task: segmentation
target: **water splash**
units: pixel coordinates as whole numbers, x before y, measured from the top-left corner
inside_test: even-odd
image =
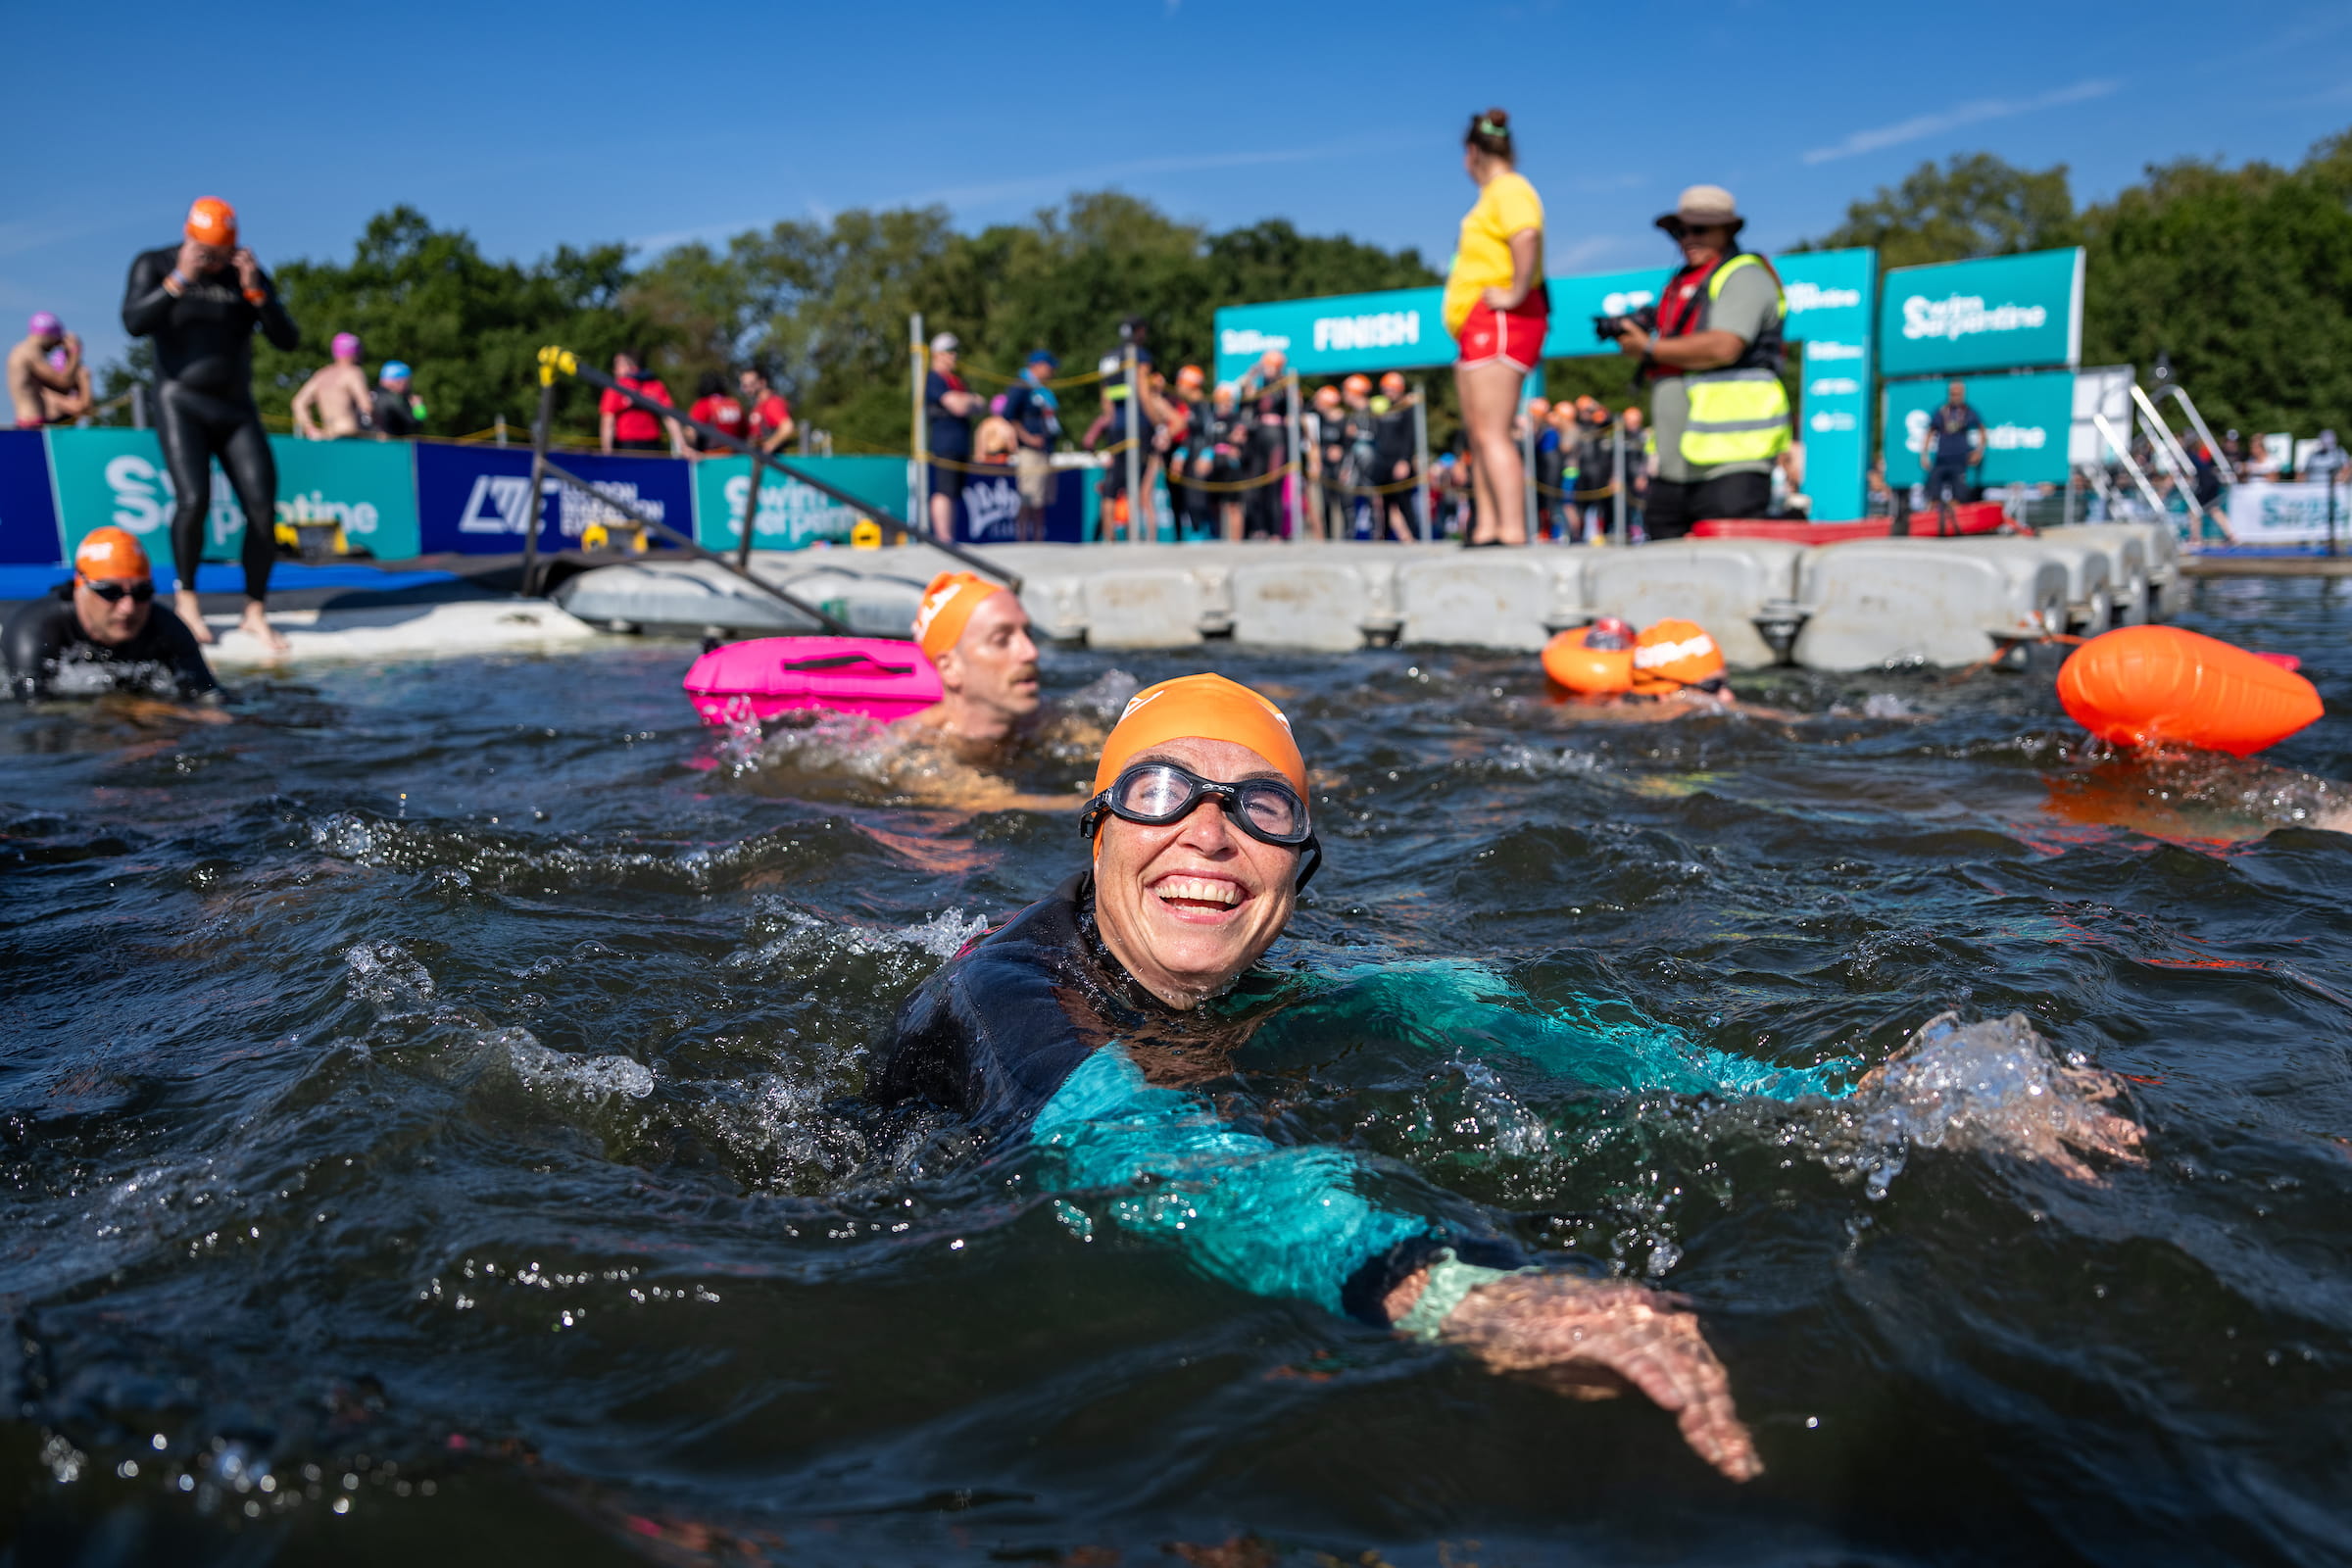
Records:
[[[1951,1011],[1923,1024],[1906,1050],[1864,1077],[1851,1096],[1869,1150],[1854,1159],[1872,1199],[1883,1198],[1914,1148],[1973,1150],[2042,1162],[2077,1180],[2096,1181],[2096,1173],[2074,1152],[2082,1150],[2136,1162],[2140,1129],[2098,1104],[2123,1093],[2118,1079],[2079,1063],[2062,1062],[2022,1013],[1965,1024]]]

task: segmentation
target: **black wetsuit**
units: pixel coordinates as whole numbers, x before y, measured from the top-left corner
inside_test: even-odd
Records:
[[[394,438],[410,438],[417,434],[421,427],[414,413],[414,407],[410,395],[379,387],[372,395],[372,427],[377,433]]]
[[[122,314],[122,325],[131,336],[153,336],[159,375],[157,431],[175,495],[171,536],[179,586],[194,590],[211,500],[210,461],[218,457],[247,516],[241,555],[247,598],[264,601],[275,553],[274,535],[276,477],[273,460],[252,392],[252,335],[257,326],[282,351],[296,347],[299,332],[265,273],[259,307],[244,298],[233,268],[195,278],[175,297],[163,286],[177,265],[178,247],[143,252],[131,265]]]
[[[136,637],[120,647],[96,643],[83,630],[72,601],[71,582],[44,598],[22,606],[9,620],[0,638],[9,671],[11,694],[21,701],[92,696],[118,692],[184,700],[220,690],[191,631],[170,608],[160,603],[152,605],[147,622]]]

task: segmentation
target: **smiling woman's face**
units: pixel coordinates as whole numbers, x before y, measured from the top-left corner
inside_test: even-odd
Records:
[[[1262,843],[1240,830],[1219,804],[1204,800],[1181,820],[1155,827],[1105,815],[1096,864],[1097,922],[1107,947],[1137,981],[1174,1007],[1189,1008],[1224,990],[1273,944],[1293,913],[1300,850]],[[1204,778],[1221,782],[1283,777],[1271,762],[1247,747],[1229,742],[1185,737],[1152,746],[1132,760],[1170,760]]]

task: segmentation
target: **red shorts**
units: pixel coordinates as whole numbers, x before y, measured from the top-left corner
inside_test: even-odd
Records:
[[[1473,307],[1457,335],[1459,367],[1474,367],[1497,361],[1507,363],[1525,372],[1539,364],[1549,318],[1544,310],[1498,313],[1483,303]]]

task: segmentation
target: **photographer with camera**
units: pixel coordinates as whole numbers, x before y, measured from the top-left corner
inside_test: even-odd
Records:
[[[1787,303],[1779,278],[1765,258],[1735,248],[1743,221],[1730,191],[1700,184],[1683,191],[1677,209],[1655,220],[1680,246],[1685,264],[1669,282],[1658,306],[1630,317],[1595,318],[1596,332],[1617,339],[1621,352],[1642,359],[1642,374],[1650,385],[1657,465],[1643,506],[1646,534],[1652,541],[1682,537],[1702,518],[1761,518],[1769,509],[1774,464],[1790,440],[1790,407],[1781,378]]]

